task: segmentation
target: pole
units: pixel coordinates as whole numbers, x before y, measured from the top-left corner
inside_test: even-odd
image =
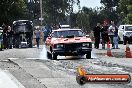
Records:
[[[42,25],[42,19],[43,21],[42,16],[42,0],[40,0],[40,7],[41,19],[41,27]]]

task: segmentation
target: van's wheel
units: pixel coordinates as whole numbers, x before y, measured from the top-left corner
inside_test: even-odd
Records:
[[[47,58],[52,59],[51,55],[47,50]]]
[[[86,57],[87,59],[91,59],[91,51],[89,52],[87,52]]]
[[[56,55],[53,51],[52,53],[52,60],[57,60],[57,53]]]
[[[30,41],[29,44],[29,48],[30,48],[34,47],[32,45],[32,41]]]

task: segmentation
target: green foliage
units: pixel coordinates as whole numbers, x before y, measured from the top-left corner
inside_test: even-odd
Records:
[[[101,0],[101,2],[106,8],[110,8],[113,7],[118,6],[118,4],[119,0]]]
[[[124,17],[122,21],[122,23],[127,24],[131,24],[132,22],[132,14],[131,16],[132,12],[132,0],[120,0],[119,4],[119,8],[121,13],[123,12],[124,13]]]
[[[30,0],[30,3],[29,1],[28,3],[29,0],[0,0],[0,14],[1,12],[0,21],[0,26],[4,21],[4,23],[11,24],[13,20],[23,19],[27,19],[32,20],[40,18],[40,0]],[[43,2],[43,15],[44,19],[46,22],[47,23],[58,23],[62,21],[66,20],[66,14],[69,14],[73,12],[73,5],[76,4],[79,6],[80,1],[78,0],[42,0]]]
[[[128,22],[128,24],[132,24],[132,14],[128,14],[127,16]]]
[[[100,12],[101,14],[104,18],[104,20],[112,21],[111,20],[115,21],[115,23],[118,23],[119,19],[119,14],[118,16],[119,9],[118,11],[119,3],[120,0],[101,0],[101,2],[104,6],[104,9],[100,11],[102,12]]]
[[[0,24],[4,23],[9,24],[11,24],[13,20],[16,20],[24,17],[26,9],[26,6],[24,0],[1,0],[0,3],[0,14],[1,12],[0,19]]]
[[[68,14],[72,13],[73,11],[73,5],[75,4],[79,5],[80,0],[79,2],[79,0],[43,0],[43,8],[44,12],[43,10],[44,14],[44,17],[47,23],[56,23],[56,24],[60,22],[63,22],[65,19],[65,15]]]
[[[128,8],[129,13],[132,13],[132,5],[128,5],[127,10]]]
[[[90,8],[84,7],[83,7],[81,11],[77,14],[77,18],[76,21],[77,19],[77,24],[79,28],[83,29],[85,32],[89,32],[95,27],[98,22],[101,22],[102,18],[101,20],[101,15],[99,14],[97,10],[94,10]]]
[[[128,4],[128,0],[120,0],[119,2],[119,6],[120,12],[124,12],[126,15],[128,13],[127,6]]]

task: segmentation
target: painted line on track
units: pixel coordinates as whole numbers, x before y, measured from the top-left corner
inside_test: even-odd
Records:
[[[0,88],[25,88],[12,74],[7,70],[1,70],[0,68]]]

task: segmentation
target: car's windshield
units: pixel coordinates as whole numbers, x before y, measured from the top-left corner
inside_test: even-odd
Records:
[[[132,31],[132,26],[126,26],[125,32],[126,31]]]
[[[15,25],[17,26],[13,26],[15,27],[13,28],[15,32],[28,32],[32,30],[28,27],[30,26],[24,25]]]
[[[76,37],[80,37],[84,36],[84,33],[80,30],[65,30],[63,31],[54,31],[54,33],[52,33],[52,37],[58,38],[61,37],[65,38]]]

